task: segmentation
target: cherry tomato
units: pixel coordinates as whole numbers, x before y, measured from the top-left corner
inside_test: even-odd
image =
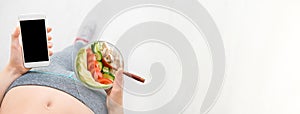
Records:
[[[102,78],[98,79],[98,82],[102,84],[110,84],[114,83],[110,80],[106,78]]]

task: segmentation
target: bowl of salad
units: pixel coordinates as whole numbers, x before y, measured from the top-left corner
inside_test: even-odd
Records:
[[[97,90],[102,89],[107,89],[111,88],[116,75],[117,69],[122,68],[123,70],[124,66],[123,58],[119,50],[112,44],[108,42],[102,41],[95,41],[80,49],[79,50],[75,59],[75,72],[77,79],[81,82],[87,87],[91,89]]]

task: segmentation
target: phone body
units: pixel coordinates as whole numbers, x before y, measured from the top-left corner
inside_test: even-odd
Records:
[[[50,59],[48,49],[47,31],[46,24],[46,16],[42,14],[23,14],[18,17],[19,18],[21,38],[23,54],[24,65],[26,68],[30,68],[44,66],[48,66],[50,63]]]

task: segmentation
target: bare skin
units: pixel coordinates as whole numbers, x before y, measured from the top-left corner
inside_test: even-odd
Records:
[[[18,26],[11,36],[11,43],[10,58],[9,62],[6,66],[0,73],[0,114],[16,114],[14,113],[23,114],[33,114],[62,113],[71,114],[69,113],[86,114],[93,114],[92,110],[90,109],[78,100],[70,95],[59,90],[48,87],[34,86],[35,85],[26,86],[22,86],[16,87],[8,91],[4,98],[4,94],[6,90],[12,82],[30,70],[23,66],[22,52],[22,48],[19,41],[20,30]],[[107,105],[109,114],[123,114],[123,85],[122,70],[119,70],[117,74],[112,88],[106,91],[107,93]],[[53,45],[50,41],[51,41],[52,37],[48,35],[48,48],[51,49]],[[47,28],[47,33],[51,32],[52,28]],[[51,55],[54,53],[50,50],[49,53]]]
[[[7,114],[76,114],[93,114],[92,110],[91,110],[86,106],[75,98],[61,91],[47,87],[39,86],[19,86],[12,89],[8,92],[3,100],[0,113]]]

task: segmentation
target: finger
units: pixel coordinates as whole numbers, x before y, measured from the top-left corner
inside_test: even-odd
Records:
[[[117,80],[116,81],[124,83],[123,82],[123,69],[118,69],[117,73],[116,74],[116,78]]]
[[[11,43],[11,46],[16,46],[20,45],[19,42],[20,28],[18,27],[16,27],[14,31],[11,35],[11,41],[12,39]]]
[[[48,35],[48,41],[51,41],[52,40],[52,36]]]
[[[53,55],[53,51],[49,51],[49,56],[52,56]]]
[[[20,28],[18,27],[16,27],[14,31],[11,36],[13,37],[11,38],[18,38],[20,34]]]
[[[53,47],[53,43],[52,42],[48,42],[48,48],[52,48]]]
[[[47,33],[51,32],[52,30],[52,28],[51,27],[47,27]]]
[[[116,77],[113,84],[113,87],[117,89],[121,89],[122,91],[123,83],[123,70],[122,69],[118,69],[117,74],[116,72]]]

